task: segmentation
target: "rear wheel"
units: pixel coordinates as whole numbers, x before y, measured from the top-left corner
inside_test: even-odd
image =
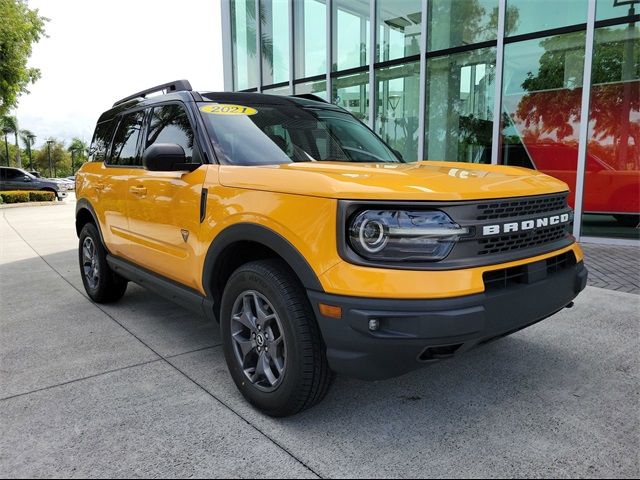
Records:
[[[96,226],[92,223],[87,223],[82,229],[79,239],[79,257],[80,271],[85,289],[90,298],[97,303],[109,303],[119,300],[125,293],[127,286],[127,280],[112,271],[107,262],[106,257],[106,251],[101,241],[99,233]]]
[[[326,359],[325,346],[305,291],[295,276],[283,262],[278,260],[265,260],[248,263],[237,269],[230,278],[224,291],[221,308],[221,325],[224,353],[232,378],[243,395],[248,401],[266,414],[277,417],[289,416],[311,407],[323,399],[329,388],[333,376]]]

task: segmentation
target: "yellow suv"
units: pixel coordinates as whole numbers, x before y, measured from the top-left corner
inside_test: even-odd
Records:
[[[335,372],[366,379],[382,379],[402,374],[427,363],[450,357],[533,324],[568,306],[585,286],[587,275],[581,250],[570,233],[573,213],[567,204],[568,185],[539,172],[515,167],[439,162],[407,162],[361,122],[342,109],[311,96],[282,97],[252,93],[197,93],[183,80],[141,92],[119,101],[99,118],[91,146],[91,160],[78,172],[76,221],[81,275],[88,295],[97,303],[120,300],[131,280],[220,322],[225,357],[233,380],[248,401],[271,416],[292,415],[321,401]]]

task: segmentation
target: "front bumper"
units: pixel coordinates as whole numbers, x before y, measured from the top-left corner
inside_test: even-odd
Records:
[[[308,291],[326,345],[329,364],[334,371],[361,379],[374,380],[398,376],[430,362],[464,352],[476,346],[517,331],[546,318],[567,306],[586,286],[587,270],[583,263],[574,261],[560,270],[553,270],[538,262],[523,267],[524,274],[515,281],[505,281],[504,288],[491,288],[480,294],[444,299],[415,300],[407,299],[379,299],[351,297]],[[324,317],[319,310],[319,303],[342,307],[342,319]],[[369,328],[369,320],[378,320],[379,328],[373,332]]]

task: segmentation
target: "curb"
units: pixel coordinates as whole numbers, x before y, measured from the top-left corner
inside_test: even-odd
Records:
[[[64,203],[57,200],[53,201],[31,202],[26,202],[7,204],[0,204],[0,209],[4,209],[24,207],[48,206],[63,205]]]

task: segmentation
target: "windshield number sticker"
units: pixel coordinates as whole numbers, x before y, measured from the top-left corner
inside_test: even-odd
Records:
[[[253,108],[240,105],[226,104],[215,104],[211,105],[207,105],[200,108],[202,112],[211,114],[220,115],[253,115],[257,113],[257,110]]]

